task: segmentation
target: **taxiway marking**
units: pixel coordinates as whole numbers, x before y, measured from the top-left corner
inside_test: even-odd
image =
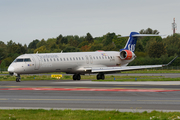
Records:
[[[40,90],[55,91],[104,91],[119,92],[169,92],[180,91],[180,90],[173,90],[165,89],[167,90],[157,89],[110,89],[94,88],[1,88],[0,90]]]

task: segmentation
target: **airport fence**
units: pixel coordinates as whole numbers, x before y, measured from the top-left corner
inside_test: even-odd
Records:
[[[7,71],[8,68],[0,68],[0,72],[5,71]]]

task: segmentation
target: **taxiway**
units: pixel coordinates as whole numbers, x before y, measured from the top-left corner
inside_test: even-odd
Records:
[[[43,81],[24,81],[20,82],[10,81],[6,81],[0,82],[0,109],[13,109],[17,108],[34,109],[83,109],[90,110],[88,109],[99,110],[108,110],[131,111],[138,112],[146,110],[147,111],[155,110],[164,111],[180,111],[180,81],[168,82],[94,82],[85,80],[80,81],[64,80],[47,80]]]

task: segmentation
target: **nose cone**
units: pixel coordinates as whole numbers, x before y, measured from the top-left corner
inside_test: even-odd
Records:
[[[14,67],[12,67],[11,64],[8,68],[8,72],[13,73],[14,71]]]

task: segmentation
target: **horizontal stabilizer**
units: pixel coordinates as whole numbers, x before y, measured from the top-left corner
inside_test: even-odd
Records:
[[[166,36],[164,35],[152,34],[135,34],[130,37],[140,37],[151,36]],[[124,37],[128,37],[130,36],[118,36],[118,38]]]

